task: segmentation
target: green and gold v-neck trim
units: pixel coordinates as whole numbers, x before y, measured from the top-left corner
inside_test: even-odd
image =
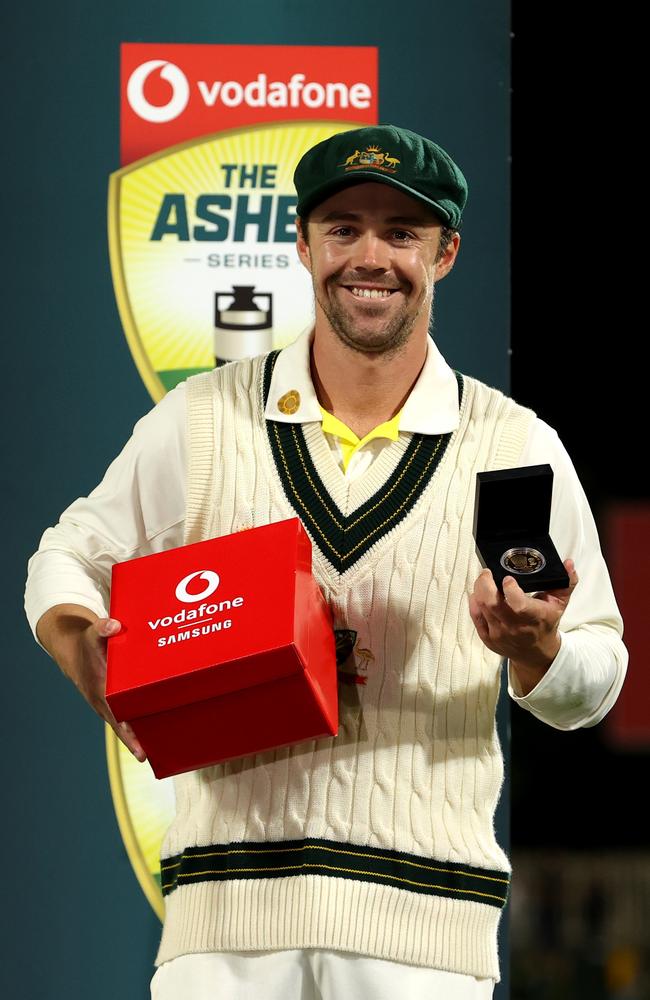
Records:
[[[399,462],[388,478],[375,493],[348,516],[344,515],[331,496],[316,468],[301,424],[266,420],[267,433],[275,465],[288,501],[303,522],[326,559],[338,573],[343,573],[356,564],[366,552],[409,514],[428,485],[448,446],[452,433],[433,435],[414,433]],[[263,400],[266,407],[274,366],[279,352],[275,351],[266,358],[263,380]],[[463,376],[456,372],[460,401],[463,393]]]

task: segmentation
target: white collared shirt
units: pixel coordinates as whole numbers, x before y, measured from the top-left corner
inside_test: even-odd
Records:
[[[433,341],[428,337],[427,357],[419,376],[400,413],[399,432],[410,437],[414,433],[437,435],[451,432],[459,426],[458,386],[456,375],[441,355]],[[303,332],[293,343],[280,352],[273,371],[265,413],[266,419],[290,423],[322,422],[322,413],[311,378],[310,361],[310,349],[313,338],[313,326]],[[326,434],[328,444],[348,479],[353,480],[364,474],[381,451],[389,442],[389,438],[373,438],[354,454],[345,469],[339,439],[334,435]],[[277,405],[290,391],[299,393],[300,404],[295,412],[288,414]]]
[[[63,514],[58,525],[45,531],[37,553],[30,559],[25,600],[26,613],[34,634],[39,619],[52,605],[78,603],[104,618],[108,613],[108,592],[101,579],[109,580],[112,563],[182,545],[185,512],[186,424],[185,385],[181,383],[135,425],[133,435],[90,497],[77,499]],[[572,463],[556,432],[540,419],[532,422],[520,465],[550,464],[554,472],[550,533],[561,559],[574,558],[580,581],[562,618],[561,648],[549,670],[527,697],[522,695],[514,672],[509,670],[509,693],[522,707],[554,727],[568,730],[596,724],[614,704],[625,675],[628,655],[621,640],[622,623],[600,547],[593,516]],[[459,415],[456,377],[431,341],[421,374],[402,409],[399,434],[446,433],[458,427]],[[310,329],[278,355],[265,411],[268,419],[300,422],[323,421],[311,378],[309,365]],[[388,441],[375,438],[350,461],[347,476],[361,475]],[[287,391],[300,391],[300,406],[294,414],[283,414],[276,405]],[[151,489],[164,471],[164,488]]]

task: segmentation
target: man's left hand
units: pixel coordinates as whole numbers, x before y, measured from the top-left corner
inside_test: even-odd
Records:
[[[578,576],[572,558],[563,562],[569,577],[569,588],[542,592],[532,596],[525,593],[511,576],[504,577],[502,595],[499,591],[490,570],[486,569],[479,575],[469,600],[470,614],[481,639],[489,649],[509,659],[517,675],[524,695],[528,694],[544,675],[557,655],[561,644],[558,628],[561,617],[578,582]]]

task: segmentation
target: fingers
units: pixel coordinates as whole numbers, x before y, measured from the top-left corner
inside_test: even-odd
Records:
[[[469,604],[470,615],[478,633],[483,642],[486,643],[489,639],[489,629],[486,621],[481,611],[474,595],[470,595]]]
[[[527,595],[513,578],[509,577],[504,580],[503,595],[498,589],[490,570],[486,569],[477,578],[473,593],[470,598],[470,614],[480,638],[488,648],[505,656],[512,656],[515,652],[532,648],[547,631],[546,618],[551,617],[544,605]]]
[[[497,611],[500,603],[505,608],[505,602],[496,587],[492,574],[488,568],[480,574],[475,583],[474,592],[469,599],[469,605],[470,615],[481,640],[489,649],[495,651],[494,640],[501,630],[502,623]]]
[[[138,761],[143,762],[147,759],[147,755],[130,725],[125,721],[120,723],[115,723],[112,728],[121,741],[130,751],[135,756]]]
[[[510,576],[506,576],[503,580],[503,597],[505,602],[512,611],[516,614],[520,614],[529,608],[529,603],[530,599],[521,588],[514,578]]]
[[[475,615],[472,616],[480,636],[485,641],[479,625],[480,623],[489,637],[490,625],[494,626],[496,622],[495,612],[499,602],[503,600],[497,590],[492,574],[489,569],[485,569],[476,580],[471,600],[475,609]]]
[[[484,570],[477,579],[474,592],[481,606],[481,610],[488,621],[494,620],[504,621],[515,620],[509,617],[509,611],[520,621],[531,621],[546,617],[547,613],[543,608],[544,604],[560,605],[563,610],[579,580],[573,560],[569,558],[563,562],[569,578],[569,587],[540,592],[532,596],[524,591],[512,576],[505,576],[502,583],[503,595],[500,594],[489,569]]]
[[[569,587],[562,590],[558,590],[549,592],[558,596],[562,594],[565,595],[568,599],[579,581],[579,579],[574,562],[570,557],[564,561],[564,566],[569,577]]]
[[[484,569],[480,574],[475,583],[474,588],[474,595],[479,603],[494,602],[498,598],[499,594],[490,569]]]
[[[565,609],[573,592],[579,581],[574,561],[568,557],[563,564],[569,578],[569,586],[565,588],[561,588],[542,592],[537,595],[537,599],[560,608],[562,613]]]
[[[141,761],[146,760],[146,753],[132,729],[125,721],[118,724],[105,698],[107,640],[122,630],[122,623],[113,618],[84,618],[81,614],[66,614],[53,620],[51,615],[49,627],[50,651],[62,672],[73,684],[96,713],[109,724],[123,744]]]
[[[99,637],[106,638],[118,634],[121,630],[121,623],[115,619],[109,618],[100,618],[93,624],[92,628]]]
[[[95,710],[111,727],[118,738],[141,763],[146,760],[146,754],[131,726],[126,722],[117,722],[106,700],[102,698],[97,700],[92,706]]]
[[[120,740],[140,762],[146,761],[146,754],[131,726],[126,722],[117,722],[104,696],[96,694],[88,699],[94,709],[111,727]],[[112,618],[103,618],[96,621],[91,628],[99,640],[105,640],[119,633],[122,627],[121,622]],[[105,677],[105,661],[102,672]]]
[[[480,638],[488,648],[521,663],[544,662],[547,667],[557,653],[558,635],[558,625],[573,590],[579,581],[573,559],[566,559],[564,565],[569,577],[569,584],[567,588],[544,592],[532,596],[524,592],[513,576],[506,576],[503,581],[503,594],[499,591],[489,569],[483,570],[476,580],[473,593],[469,600],[470,614]]]
[[[512,577],[505,577],[503,595],[498,589],[490,570],[486,569],[479,576],[475,584],[474,593],[480,611],[489,625],[493,624],[514,623],[534,615],[531,600],[521,589]],[[509,581],[506,587],[506,580]]]

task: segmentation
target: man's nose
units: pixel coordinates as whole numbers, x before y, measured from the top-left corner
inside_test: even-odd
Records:
[[[385,270],[389,269],[389,263],[386,244],[375,234],[371,232],[365,232],[355,242],[351,263],[355,267],[367,270]]]

